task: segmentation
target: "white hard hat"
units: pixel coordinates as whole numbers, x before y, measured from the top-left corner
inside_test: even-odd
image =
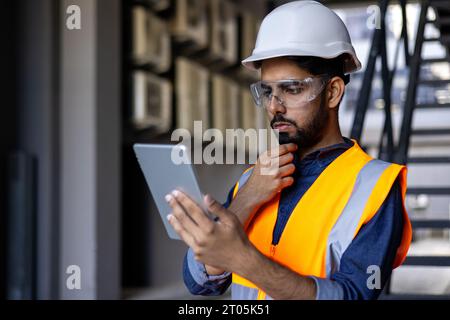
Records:
[[[258,66],[255,62],[271,58],[286,56],[313,56],[327,59],[334,58],[346,53],[348,58],[344,62],[344,72],[345,74],[357,71],[361,68],[361,64],[357,57],[350,38],[347,28],[343,22],[335,12],[316,1],[293,1],[276,8],[265,17],[260,27],[257,37],[256,44],[251,56],[242,61],[243,65],[252,70],[257,70]]]

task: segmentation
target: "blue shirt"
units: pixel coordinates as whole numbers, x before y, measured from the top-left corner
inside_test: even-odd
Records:
[[[403,227],[403,208],[400,184],[396,180],[387,197],[377,213],[367,224],[363,225],[341,258],[339,270],[331,275],[329,279],[313,277],[317,287],[316,299],[343,299],[347,300],[362,299],[376,299],[390,276],[397,249],[401,242]],[[300,161],[294,158],[296,169],[293,175],[295,181],[293,185],[283,190],[281,194],[276,224],[273,233],[273,244],[277,244],[289,218],[294,208],[300,199],[326,167],[340,155],[354,144],[351,140],[344,137],[344,143],[340,143],[317,150],[307,155]],[[197,295],[219,295],[225,292],[231,283],[231,275],[228,271],[221,275],[209,276],[206,272],[204,265],[195,260],[191,249],[189,249],[185,257],[183,265],[183,277],[186,286],[191,293]],[[372,271],[368,271],[368,267],[373,265],[380,266],[381,289],[377,289],[367,285],[369,277],[372,275]],[[232,200],[232,188],[224,205],[228,207]]]

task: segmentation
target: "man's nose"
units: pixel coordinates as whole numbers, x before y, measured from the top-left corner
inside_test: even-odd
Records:
[[[280,113],[284,114],[286,111],[286,107],[285,109],[284,103],[278,96],[274,95],[273,94],[269,107],[268,105],[268,110],[271,114],[276,115],[274,114]]]

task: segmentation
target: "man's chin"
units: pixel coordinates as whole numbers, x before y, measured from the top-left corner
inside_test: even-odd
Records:
[[[279,145],[291,143],[296,143],[294,138],[289,135],[289,133],[285,132],[279,132],[278,135]]]

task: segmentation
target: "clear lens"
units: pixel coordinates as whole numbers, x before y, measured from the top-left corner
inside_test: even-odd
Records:
[[[268,108],[274,98],[286,108],[295,108],[303,106],[316,98],[322,91],[328,79],[326,76],[317,76],[299,80],[283,80],[272,82],[260,81],[251,85],[250,89],[256,105],[260,107]]]

